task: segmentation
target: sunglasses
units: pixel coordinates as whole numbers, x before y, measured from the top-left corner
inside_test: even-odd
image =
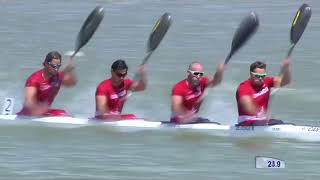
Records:
[[[123,73],[117,72],[113,72],[117,75],[115,76],[121,77],[125,77],[127,74],[127,72]]]
[[[267,75],[267,73],[263,73],[259,74],[261,73],[250,72],[257,78],[258,78],[262,79],[266,77]]]
[[[59,69],[61,66],[61,64],[55,64],[48,62],[47,64],[54,69]]]
[[[195,76],[202,77],[204,74],[204,72],[195,71],[189,70],[188,71],[188,72]]]

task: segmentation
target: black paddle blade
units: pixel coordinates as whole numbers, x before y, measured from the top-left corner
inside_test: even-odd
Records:
[[[171,15],[168,13],[164,13],[161,17],[156,23],[149,37],[148,43],[148,47],[147,51],[149,52],[153,51],[157,48],[161,41],[163,39],[171,24]]]
[[[305,4],[303,4],[299,9],[296,14],[294,20],[293,19],[290,35],[290,40],[292,44],[296,44],[299,40],[303,33],[310,19],[312,13],[311,8],[309,5]]]
[[[75,50],[74,54],[76,54],[90,39],[93,35],[100,24],[104,16],[104,8],[100,6],[97,6],[89,15],[82,26],[79,33],[78,34],[75,46]]]
[[[257,30],[259,25],[259,22],[257,14],[254,12],[252,12],[242,20],[238,28],[235,33],[232,41],[231,50],[225,61],[225,64],[227,64],[234,53],[238,51],[250,38]]]

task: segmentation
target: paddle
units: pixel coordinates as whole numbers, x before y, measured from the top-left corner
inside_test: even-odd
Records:
[[[158,46],[164,37],[166,33],[170,27],[172,21],[171,16],[169,13],[164,13],[157,21],[153,28],[148,40],[147,47],[147,53],[142,62],[140,65],[145,65],[148,61],[150,57],[154,51]],[[134,77],[135,80],[137,80],[139,76],[137,73],[136,73]]]
[[[238,27],[233,37],[232,43],[231,45],[231,49],[229,53],[224,62],[225,66],[228,63],[231,58],[256,32],[259,26],[259,20],[257,14],[254,12],[250,12],[241,22]],[[198,102],[201,102],[208,93],[208,89],[205,89],[205,90],[202,96],[198,100]]]
[[[79,51],[91,38],[97,29],[101,22],[104,16],[104,8],[100,6],[97,6],[89,15],[82,26],[79,33],[78,33],[76,41],[75,46],[74,52],[72,53],[71,58],[73,58]]]
[[[303,4],[299,9],[296,14],[294,20],[293,20],[291,29],[290,34],[290,46],[289,50],[287,54],[287,57],[290,57],[293,50],[295,46],[301,37],[310,19],[312,13],[311,11],[311,7],[307,4]]]
[[[158,46],[168,30],[170,26],[172,21],[171,19],[171,15],[168,13],[164,13],[156,23],[149,37],[147,47],[147,54],[143,60],[141,64],[142,65],[146,64],[151,55]]]
[[[287,53],[287,58],[289,58],[290,57],[292,53],[294,48],[301,37],[310,19],[312,13],[311,8],[309,5],[305,4],[303,4],[298,10],[293,20],[290,32],[290,47]],[[271,95],[274,95],[278,90],[279,92],[279,88],[277,88],[272,90]]]
[[[312,13],[311,8],[308,4],[305,4],[301,5],[296,14],[293,20],[290,32],[290,47],[287,54],[287,58],[289,58],[291,55],[295,46],[301,37],[310,19]],[[280,88],[276,88],[271,90],[271,98],[280,90]],[[266,124],[268,125],[271,118],[271,114],[269,110],[267,113],[267,120]],[[269,106],[271,106],[272,100],[272,99],[270,99],[269,102]]]
[[[257,14],[254,12],[252,12],[244,18],[241,22],[239,26],[234,35],[232,42],[231,49],[226,59],[225,60],[224,64],[227,64],[231,58],[252,36],[257,31],[259,24],[259,22]]]

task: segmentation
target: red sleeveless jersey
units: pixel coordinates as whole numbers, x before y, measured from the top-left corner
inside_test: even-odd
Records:
[[[265,77],[264,80],[263,84],[260,88],[256,88],[251,84],[250,80],[243,81],[238,87],[236,94],[236,97],[238,109],[239,118],[241,116],[256,116],[256,118],[260,112],[262,114],[267,112],[270,93],[271,88],[274,87],[274,78],[272,77]],[[255,114],[250,114],[246,113],[240,103],[240,99],[242,96],[246,96],[246,95],[250,96],[253,100],[254,104],[259,108],[258,112]]]
[[[54,99],[59,91],[64,77],[64,73],[62,72],[61,72],[55,76],[54,76],[49,79],[45,79],[43,70],[40,70],[36,72],[29,76],[26,82],[25,87],[35,87],[37,90],[37,95],[36,95],[38,102],[42,103],[46,103],[50,106],[54,100]]]
[[[202,77],[200,80],[200,83],[198,87],[194,89],[190,89],[190,88],[186,79],[179,82],[173,87],[172,92],[172,96],[181,96],[183,99],[183,104],[187,110],[193,110],[198,113],[201,103],[202,102],[198,102],[197,104],[198,99],[203,95],[204,91],[205,87],[206,88],[209,81],[210,80],[206,77]]]
[[[108,109],[112,112],[110,113],[121,113],[122,111],[122,109],[126,100],[126,97],[128,93],[128,89],[130,88],[133,83],[134,82],[130,79],[125,79],[124,82],[123,86],[119,88],[112,86],[111,79],[109,79],[101,82],[98,86],[96,90],[96,96],[106,96],[108,104],[107,102]]]
[[[44,73],[43,69],[37,71],[30,75],[26,81],[25,86],[26,87],[35,87],[37,91],[36,98],[37,98],[37,102],[41,104],[42,103],[47,105],[50,107],[59,91],[64,77],[64,73],[63,72],[59,72],[58,74],[54,76],[49,79],[45,79],[44,77]],[[27,109],[24,108],[17,114],[22,115],[28,115],[29,113]]]

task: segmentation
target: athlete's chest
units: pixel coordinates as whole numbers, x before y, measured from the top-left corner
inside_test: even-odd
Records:
[[[270,88],[266,86],[264,86],[264,87],[258,90],[252,89],[252,98],[257,101],[259,102],[260,101],[265,101],[269,98],[270,92]]]
[[[203,90],[200,86],[194,89],[189,89],[185,90],[185,91],[184,95],[185,93],[184,99],[188,101],[189,100],[193,100],[198,98],[203,94]]]
[[[39,84],[39,90],[42,91],[47,91],[55,89],[59,89],[61,84],[61,81],[57,78],[50,80],[42,80]]]
[[[123,89],[115,89],[111,90],[108,94],[109,94],[109,98],[112,100],[117,100],[126,96],[128,92],[125,88],[121,88]]]

